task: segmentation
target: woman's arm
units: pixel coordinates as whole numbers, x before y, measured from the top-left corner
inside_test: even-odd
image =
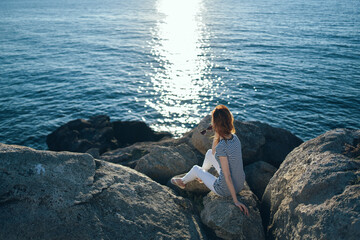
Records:
[[[215,155],[216,149],[216,147],[220,140],[220,137],[218,133],[216,131],[215,133],[212,146],[212,154]]]
[[[241,211],[245,213],[244,214],[248,216],[249,215],[247,207],[243,204],[239,202],[236,196],[236,192],[233,184],[229,168],[228,159],[226,156],[221,156],[219,157],[222,171],[225,177],[226,183],[233,199],[235,205],[240,208]]]

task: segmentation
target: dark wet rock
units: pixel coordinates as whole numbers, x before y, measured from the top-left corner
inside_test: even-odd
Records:
[[[276,167],[278,167],[290,151],[302,143],[303,141],[288,131],[283,129],[273,127],[267,124],[259,122],[243,122],[235,120],[234,125],[236,130],[236,134],[239,138],[242,144],[243,161],[245,166],[254,162],[259,161],[267,162]],[[213,132],[209,131],[204,135],[199,134],[201,131],[209,126],[211,122],[211,116],[206,116],[194,130],[192,136],[191,141],[195,148],[199,150],[201,153],[205,154],[207,150],[211,148]]]
[[[158,141],[166,137],[172,136],[168,133],[163,132],[159,133],[155,132],[143,122],[135,121],[120,121],[110,122],[110,117],[103,115],[98,115],[90,118],[89,120],[79,119],[71,121],[64,125],[63,125],[47,136],[46,140],[49,150],[58,151],[85,152],[92,148],[98,148],[100,154],[101,154],[107,151],[119,148],[124,147],[137,142],[152,141]]]
[[[95,116],[91,116],[89,120],[89,121],[93,128],[98,129],[100,129],[108,127],[112,127],[112,125],[110,121],[110,117],[105,115],[97,115]]]
[[[246,181],[248,184],[253,193],[260,199],[261,199],[267,185],[270,180],[276,171],[278,169],[276,168],[270,164],[262,161],[258,161],[247,166],[244,169],[246,177]]]
[[[170,189],[155,182],[146,176],[129,168],[99,160],[94,160],[92,155],[66,152],[37,151],[30,148],[11,145],[0,144],[0,239],[165,239],[206,239],[197,216],[193,214],[192,204],[188,200],[174,195]]]
[[[91,124],[87,121],[83,119],[75,119],[77,120],[70,121],[67,126],[71,130],[75,130],[80,131],[82,129],[91,127]]]
[[[360,151],[356,150],[360,141],[360,130],[337,129],[328,132],[314,139],[308,141],[296,148],[289,154],[271,179],[263,195],[262,202],[262,212],[269,239],[300,239],[304,238],[311,239],[357,239],[360,234]]]
[[[250,190],[247,185],[246,188],[239,193],[238,196],[239,201],[246,205],[249,210],[249,216],[245,216],[238,207],[235,206],[231,197],[226,198],[217,196],[217,195],[211,192],[203,199],[204,208],[201,212],[201,218],[203,223],[213,230],[220,239],[258,240],[265,239],[263,226],[259,210],[259,202],[257,198]]]
[[[116,121],[111,125],[113,126],[114,134],[118,142],[119,146],[124,146],[132,144],[137,142],[152,141],[158,141],[165,137],[166,136],[171,136],[171,135],[164,133],[157,133],[147,126],[146,123],[139,121]]]

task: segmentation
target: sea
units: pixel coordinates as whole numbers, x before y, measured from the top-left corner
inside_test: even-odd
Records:
[[[236,119],[242,121],[259,121],[288,130],[306,141],[334,128],[360,128],[360,0],[146,0],[0,0],[0,143],[25,145],[37,149],[47,149],[46,136],[63,124],[78,118],[87,119],[92,116],[102,114],[110,116],[111,120],[143,120],[156,131],[169,131],[177,138],[190,130],[218,104],[223,104],[229,107]]]

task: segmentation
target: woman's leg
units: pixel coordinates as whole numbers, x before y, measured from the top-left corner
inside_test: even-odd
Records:
[[[202,167],[205,171],[207,171],[212,167],[210,166],[214,166],[214,167],[219,174],[220,172],[220,168],[219,164],[216,159],[214,155],[213,156],[212,151],[210,148],[205,155],[204,161]]]
[[[216,177],[206,171],[197,165],[196,165],[182,178],[182,182],[185,184],[194,180],[197,178],[201,179],[206,186],[212,191],[217,194],[213,186],[216,179]]]

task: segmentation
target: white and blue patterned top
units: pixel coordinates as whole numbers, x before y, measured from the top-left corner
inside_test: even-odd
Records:
[[[231,196],[230,190],[228,188],[226,182],[225,177],[221,168],[219,157],[223,156],[227,156],[231,176],[234,187],[237,193],[243,189],[245,180],[245,175],[243,167],[243,163],[241,147],[241,143],[237,136],[233,134],[231,139],[226,140],[224,139],[220,140],[220,141],[216,147],[216,151],[215,155],[216,159],[219,163],[220,167],[220,171],[219,176],[214,183],[214,188],[217,193],[222,196]]]

